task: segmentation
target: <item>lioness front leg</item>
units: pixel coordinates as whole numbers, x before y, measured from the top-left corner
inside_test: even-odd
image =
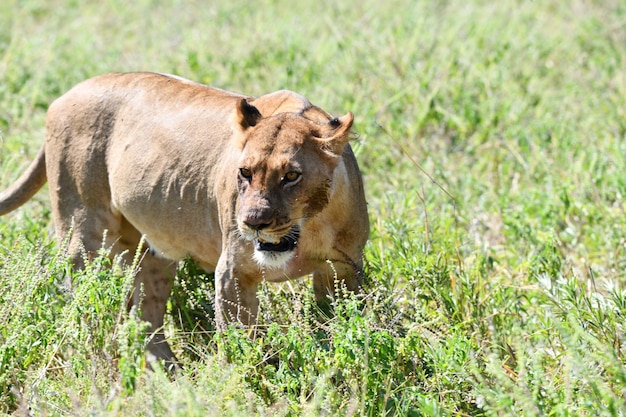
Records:
[[[224,330],[228,323],[240,323],[246,326],[254,325],[256,323],[259,305],[257,294],[259,278],[251,278],[251,274],[247,274],[234,268],[231,263],[225,260],[226,257],[222,256],[219,261],[215,273],[215,312],[217,329]]]

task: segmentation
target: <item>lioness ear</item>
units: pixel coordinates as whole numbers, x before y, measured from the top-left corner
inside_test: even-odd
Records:
[[[247,99],[241,99],[237,104],[237,120],[241,127],[245,130],[256,125],[262,117],[261,113],[259,111],[256,107],[248,103]]]
[[[351,138],[350,131],[354,118],[353,113],[349,112],[343,116],[330,120],[323,130],[321,139],[323,143],[322,145],[322,149],[331,154],[338,157],[342,154],[346,144]]]

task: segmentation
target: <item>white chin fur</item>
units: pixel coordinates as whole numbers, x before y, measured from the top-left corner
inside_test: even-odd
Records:
[[[254,250],[253,259],[262,267],[273,269],[278,269],[283,268],[286,264],[294,255],[294,251],[279,252],[263,251]]]

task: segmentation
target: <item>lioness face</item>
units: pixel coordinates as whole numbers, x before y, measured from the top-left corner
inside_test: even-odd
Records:
[[[254,258],[261,267],[281,268],[296,254],[303,224],[326,206],[331,196],[333,174],[346,141],[335,136],[342,123],[336,118],[327,126],[320,126],[296,114],[281,114],[261,120],[246,131],[242,152],[237,168],[238,198],[236,209],[237,226],[242,238],[254,242]],[[350,125],[353,117],[350,113],[346,121]]]

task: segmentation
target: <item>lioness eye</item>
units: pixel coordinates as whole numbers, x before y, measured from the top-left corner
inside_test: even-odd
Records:
[[[244,178],[249,180],[252,176],[252,173],[250,169],[246,168],[240,168],[240,175]]]
[[[283,178],[283,181],[286,182],[293,182],[299,179],[301,175],[299,172],[293,171],[288,171]]]

